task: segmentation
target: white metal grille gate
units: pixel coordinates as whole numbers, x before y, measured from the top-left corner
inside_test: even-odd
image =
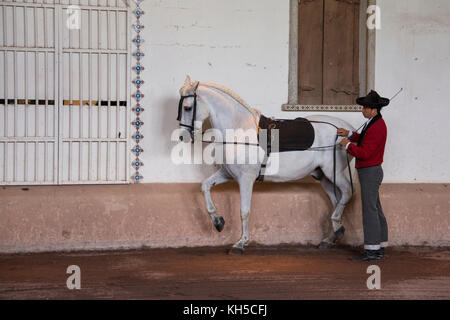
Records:
[[[125,2],[117,0],[98,0],[72,1],[79,7],[80,29],[69,30],[66,23],[68,17],[67,10],[71,2],[62,0],[33,0],[41,3],[17,2],[3,2],[0,6],[0,25],[3,30],[0,34],[0,95],[0,184],[9,185],[99,183],[129,183],[130,67],[130,14]]]

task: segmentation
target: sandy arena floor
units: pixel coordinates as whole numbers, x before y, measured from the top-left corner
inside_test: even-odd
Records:
[[[0,255],[0,299],[283,299],[450,299],[450,252],[448,248],[407,247],[387,248],[387,259],[373,263],[351,261],[351,257],[359,254],[359,248],[341,247],[320,250],[314,247],[290,246],[265,246],[250,245],[244,255],[226,255],[227,248],[221,247],[166,249],[149,249],[118,251]],[[66,286],[67,275],[66,270],[69,265],[78,265],[81,269],[81,290],[69,290]],[[377,264],[381,270],[381,290],[367,290],[366,282],[368,277],[367,266]]]

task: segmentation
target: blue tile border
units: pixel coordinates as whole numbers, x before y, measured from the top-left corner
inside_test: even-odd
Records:
[[[135,171],[131,178],[135,183],[142,182],[143,176],[139,173],[139,169],[144,165],[139,156],[144,151],[139,144],[144,137],[140,132],[140,130],[144,124],[140,117],[144,109],[141,105],[141,100],[144,96],[141,91],[141,88],[144,82],[141,78],[141,72],[146,69],[142,66],[140,61],[144,54],[141,50],[141,46],[144,41],[141,36],[140,32],[145,26],[141,24],[140,19],[145,12],[139,7],[143,0],[134,0],[136,7],[133,11],[136,21],[133,25],[133,28],[136,33],[135,38],[131,40],[137,49],[132,54],[136,61],[134,66],[132,66],[132,70],[136,73],[136,77],[132,81],[136,88],[136,90],[132,95],[132,97],[136,103],[132,110],[134,113],[135,118],[131,123],[136,131],[132,134],[132,138],[135,144],[131,151],[135,157],[131,164],[131,165]]]

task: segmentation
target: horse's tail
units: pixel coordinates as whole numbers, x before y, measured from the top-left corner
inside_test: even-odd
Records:
[[[360,183],[359,182],[357,171],[354,165],[352,165],[352,161],[354,157],[347,153],[348,165],[348,167],[346,171],[349,176],[350,177],[348,177],[351,183],[352,187],[353,195],[356,191],[355,186]]]
[[[352,189],[353,193],[357,190],[355,190],[355,185],[359,183],[359,181],[357,171],[355,165],[353,165],[354,158],[356,162],[356,158],[350,154],[344,149],[347,159],[347,166],[348,166],[346,171],[349,179],[352,185]],[[357,131],[358,130],[346,121],[344,119],[343,121],[345,125],[343,127],[351,132]]]

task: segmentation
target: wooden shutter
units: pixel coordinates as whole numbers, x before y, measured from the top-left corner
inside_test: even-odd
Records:
[[[354,104],[359,91],[359,0],[299,0],[298,63],[298,90],[299,104],[320,104],[333,105]]]
[[[298,19],[299,23],[298,40],[298,74],[299,78],[298,85],[298,98],[300,104],[322,104],[323,78],[323,22],[324,0],[299,0]]]

